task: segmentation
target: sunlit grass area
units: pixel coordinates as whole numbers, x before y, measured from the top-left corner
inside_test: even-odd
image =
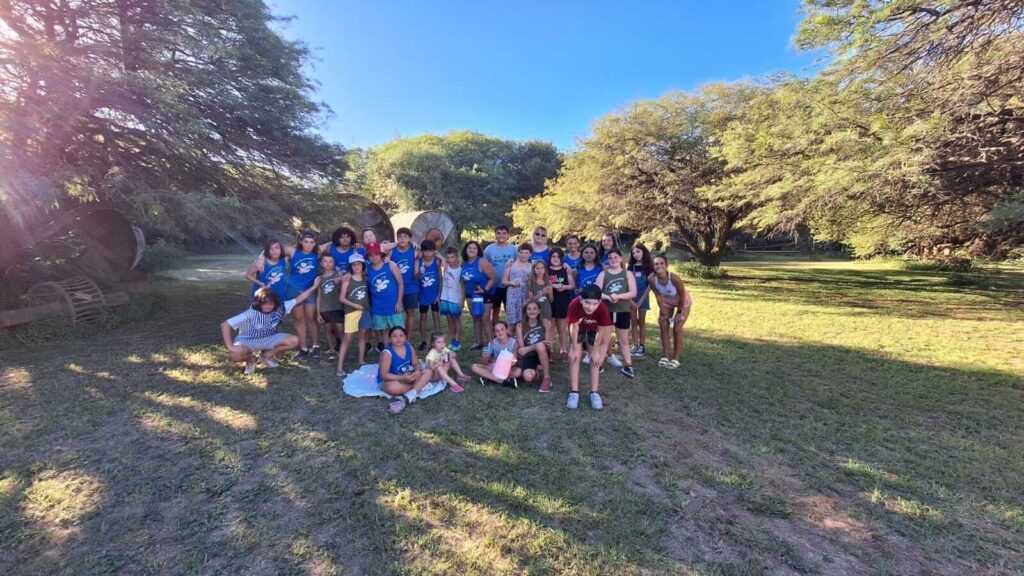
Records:
[[[216,325],[246,304],[243,282],[169,280],[153,282],[167,297],[149,321],[83,339],[0,349],[0,572],[287,573],[818,573],[822,574],[1007,573],[1024,570],[1024,300],[1024,275],[1012,269],[987,270],[983,286],[951,287],[942,274],[904,270],[892,263],[747,263],[728,265],[728,277],[692,285],[695,303],[682,370],[658,369],[659,346],[653,326],[634,382],[606,372],[606,410],[565,411],[566,369],[558,364],[553,394],[475,386],[462,395],[443,393],[388,418],[382,401],[343,397],[332,368],[288,364],[249,376],[223,362]]]

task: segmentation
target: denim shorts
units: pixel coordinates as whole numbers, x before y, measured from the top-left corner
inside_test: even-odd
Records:
[[[458,303],[449,301],[441,300],[440,303],[440,314],[446,316],[460,317],[462,312],[461,308]]]

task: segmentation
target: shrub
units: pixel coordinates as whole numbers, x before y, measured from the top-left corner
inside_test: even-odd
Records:
[[[708,280],[724,278],[727,275],[725,270],[718,266],[703,266],[696,262],[688,262],[683,264],[679,267],[680,273],[685,277],[696,280]]]
[[[143,255],[142,259],[137,267],[140,272],[150,273],[174,267],[178,260],[187,255],[187,252],[180,246],[160,239],[155,243],[147,246]]]

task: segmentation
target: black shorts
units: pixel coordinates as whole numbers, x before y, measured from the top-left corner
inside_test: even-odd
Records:
[[[419,304],[419,313],[424,314],[431,310],[435,312],[439,312],[439,302],[435,301],[434,303],[430,304]]]
[[[321,311],[320,315],[326,323],[331,323],[344,324],[344,311],[341,309],[336,309],[338,310]]]
[[[579,331],[577,335],[577,343],[581,343],[585,346],[591,346],[595,345],[596,341],[597,331]]]
[[[507,299],[507,287],[495,287],[492,293],[486,294],[484,297],[485,304],[491,304],[495,309],[500,309],[502,305],[506,303]]]
[[[403,303],[402,301],[404,311],[410,311],[414,310],[418,307],[419,303],[419,296],[417,292],[412,294],[404,294],[403,297]]]
[[[568,307],[571,300],[568,297],[560,298],[561,293],[556,293],[556,294],[552,302],[552,318],[557,319],[566,319]]]
[[[530,353],[520,358],[519,363],[519,368],[523,370],[536,370],[540,366],[540,362],[538,354],[534,353]]]
[[[615,312],[611,313],[613,324],[616,329],[628,330],[631,325],[631,314],[628,310],[623,312]]]

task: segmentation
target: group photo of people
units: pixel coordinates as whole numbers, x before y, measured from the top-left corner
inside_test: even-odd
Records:
[[[292,362],[336,362],[336,375],[346,384],[365,384],[390,400],[386,411],[395,415],[421,398],[446,388],[454,393],[464,393],[468,382],[512,388],[533,387],[542,394],[566,384],[568,409],[578,409],[581,372],[588,371],[590,408],[602,410],[601,376],[610,367],[629,380],[639,376],[634,360],[647,357],[647,316],[655,300],[661,348],[657,369],[679,369],[692,299],[681,277],[672,271],[666,253],[654,254],[639,241],[624,249],[618,246],[616,235],[607,232],[595,243],[568,234],[560,246],[550,244],[546,227],[534,227],[529,241],[514,244],[508,226],[498,225],[489,241],[468,240],[461,247],[445,246],[441,236],[428,233],[417,244],[409,227],[397,229],[394,240],[378,238],[373,229],[336,228],[325,243],[314,230],[303,231],[293,246],[269,240],[245,273],[251,285],[251,306],[220,324],[229,360],[244,364],[246,375],[255,373],[259,364],[275,369],[286,352]],[[556,362],[568,364],[568,383],[555,383],[551,367]],[[296,334],[281,332],[281,323],[291,315]]]

